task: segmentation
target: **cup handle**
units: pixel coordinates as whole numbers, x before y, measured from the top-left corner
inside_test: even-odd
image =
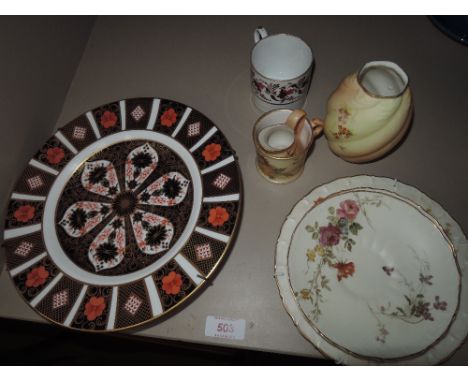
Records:
[[[268,32],[267,31],[264,27],[260,26],[254,30],[254,40],[255,44],[257,43],[268,36]]]
[[[289,115],[286,121],[286,125],[288,125],[294,132],[294,140],[293,144],[289,147],[288,151],[288,155],[291,156],[295,155],[298,150],[303,150],[301,143],[301,139],[300,137],[301,131],[304,125],[304,120],[306,117],[306,112],[301,109],[296,109]]]
[[[318,118],[314,118],[310,120],[312,127],[312,134],[314,138],[318,137],[322,133],[324,128],[324,121]]]
[[[294,130],[295,134],[298,132],[299,126],[299,122],[306,116],[306,112],[304,110],[300,109],[296,109],[290,113],[286,121],[286,125],[287,125],[292,129]]]

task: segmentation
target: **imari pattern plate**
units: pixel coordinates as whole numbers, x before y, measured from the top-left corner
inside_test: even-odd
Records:
[[[461,345],[468,333],[468,248],[466,238],[459,226],[442,207],[414,188],[390,179],[365,176],[357,176],[337,180],[315,189],[295,206],[283,225],[277,245],[275,272],[278,286],[285,306],[301,333],[321,351],[342,364],[430,364],[442,362]]]
[[[169,100],[146,98],[119,101],[99,107],[84,114],[57,131],[31,160],[14,188],[8,209],[4,236],[9,272],[19,292],[38,313],[55,323],[74,329],[108,331],[125,329],[159,318],[190,298],[212,274],[228,252],[239,223],[241,204],[241,181],[235,153],[220,130],[202,114],[185,105]]]

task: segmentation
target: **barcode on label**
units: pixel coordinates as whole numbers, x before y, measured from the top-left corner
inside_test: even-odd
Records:
[[[237,340],[243,340],[245,337],[245,333],[246,321],[243,319],[234,319],[225,317],[217,316],[207,316],[206,320],[205,331],[205,336],[215,337],[219,338]]]

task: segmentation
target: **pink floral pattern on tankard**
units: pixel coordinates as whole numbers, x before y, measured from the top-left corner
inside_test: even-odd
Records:
[[[309,82],[308,76],[301,77],[299,80],[286,82],[269,80],[263,78],[252,71],[252,86],[254,91],[257,96],[267,102],[275,104],[286,104],[293,103],[307,93]]]
[[[278,34],[269,36],[265,28],[259,27],[254,32],[254,36],[255,46],[252,51],[251,60],[251,86],[253,94],[259,99],[267,104],[274,105],[286,105],[305,101],[310,83],[313,59],[312,52],[309,46],[299,38],[288,34]]]

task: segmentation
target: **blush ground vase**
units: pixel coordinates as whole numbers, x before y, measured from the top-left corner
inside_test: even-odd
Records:
[[[328,100],[324,131],[330,148],[336,155],[349,162],[360,163],[375,160],[385,155],[397,145],[404,136],[410,125],[413,111],[411,91],[408,85],[408,76],[399,66],[391,62],[383,61],[376,61],[365,64],[361,70],[346,77],[340,84]]]

